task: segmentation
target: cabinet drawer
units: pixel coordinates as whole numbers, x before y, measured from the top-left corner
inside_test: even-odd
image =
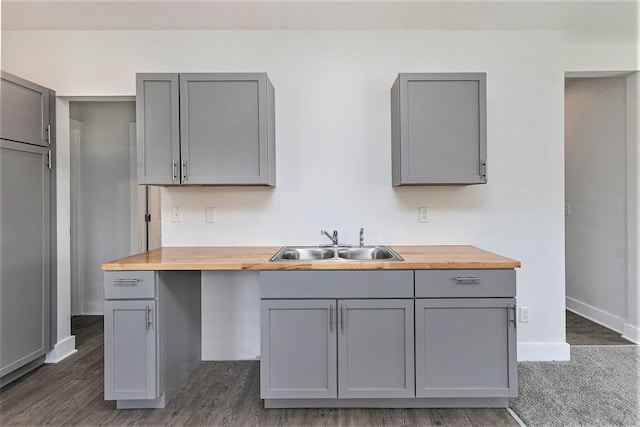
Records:
[[[104,273],[104,283],[105,299],[152,299],[156,297],[155,275],[155,271],[108,271]]]
[[[481,297],[514,297],[516,292],[516,283],[515,270],[506,269],[494,270],[415,270],[415,297],[420,298],[458,298]]]

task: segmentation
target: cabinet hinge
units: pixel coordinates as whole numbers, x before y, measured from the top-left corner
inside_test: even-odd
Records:
[[[52,155],[51,150],[48,150],[47,154],[47,158],[48,168],[50,171],[52,168]]]
[[[483,160],[480,165],[480,173],[482,177],[486,179],[487,171],[487,169],[486,160]]]
[[[150,222],[151,220],[151,215],[150,213],[146,213],[144,217],[145,222]]]

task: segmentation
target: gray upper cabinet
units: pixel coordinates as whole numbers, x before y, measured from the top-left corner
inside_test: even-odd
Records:
[[[392,135],[392,182],[394,186],[405,185],[461,185],[486,183],[486,73],[400,73],[391,89]]]
[[[137,74],[138,170],[139,184],[174,185],[184,184],[203,185],[275,185],[275,143],[274,88],[265,73],[206,73],[160,74]]]
[[[136,112],[138,180],[139,184],[158,184],[163,185],[180,184],[179,176],[180,156],[178,74],[137,74],[137,87]]]
[[[52,91],[46,88],[3,71],[1,75],[0,84],[0,139],[9,140],[42,146],[49,146],[51,129],[49,98]]]

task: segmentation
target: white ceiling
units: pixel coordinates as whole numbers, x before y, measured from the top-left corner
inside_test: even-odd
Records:
[[[409,0],[307,0],[285,1],[263,0],[127,0],[1,0],[2,30],[188,30],[223,29],[358,30],[490,30],[497,31],[520,30],[565,31],[569,41],[579,43],[638,44],[639,0],[574,0],[560,1],[540,0],[536,1],[510,0],[487,1],[483,0]]]

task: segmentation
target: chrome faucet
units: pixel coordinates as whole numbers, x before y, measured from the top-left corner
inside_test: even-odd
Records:
[[[337,230],[335,230],[333,231],[333,235],[331,235],[324,230],[321,230],[321,235],[325,235],[327,237],[332,241],[332,245],[336,247],[339,245],[338,240],[338,234]]]
[[[360,235],[359,233],[360,241],[359,239],[360,248],[363,248],[364,246],[364,228],[360,228]]]

